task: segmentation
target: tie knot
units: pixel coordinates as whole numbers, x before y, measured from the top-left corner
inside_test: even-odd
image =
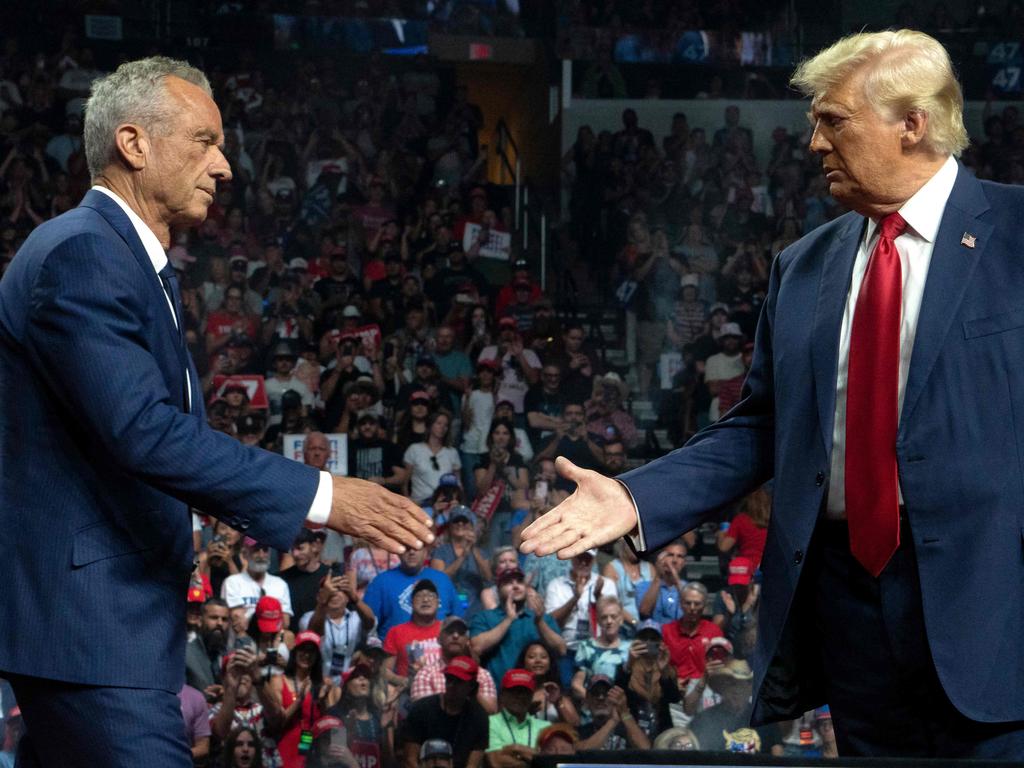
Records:
[[[880,223],[880,237],[892,240],[904,233],[907,227],[907,223],[897,211],[884,217]]]

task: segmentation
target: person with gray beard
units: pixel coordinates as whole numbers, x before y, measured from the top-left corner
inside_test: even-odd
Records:
[[[247,566],[243,572],[229,576],[222,585],[221,596],[226,602],[230,610],[232,627],[246,627],[254,612],[261,597],[268,596],[276,599],[280,602],[286,626],[290,621],[293,614],[289,587],[286,582],[278,576],[268,573],[270,566],[270,547],[246,537],[243,543],[242,556]]]

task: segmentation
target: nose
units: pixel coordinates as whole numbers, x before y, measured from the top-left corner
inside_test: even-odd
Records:
[[[831,150],[831,145],[824,136],[821,130],[821,122],[819,119],[815,124],[809,144],[809,148],[813,153],[824,154]]]
[[[215,157],[210,169],[210,175],[220,182],[229,182],[233,177],[229,162],[221,149],[218,146],[215,150]]]

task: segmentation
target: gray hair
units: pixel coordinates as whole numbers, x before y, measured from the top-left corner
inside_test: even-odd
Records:
[[[212,91],[207,77],[199,70],[183,61],[161,56],[155,56],[121,64],[114,72],[94,81],[85,108],[83,131],[85,154],[91,178],[96,179],[107,166],[116,159],[115,132],[119,125],[133,122],[154,135],[165,135],[169,133],[176,107],[168,97],[164,81],[168,77],[176,77],[198,86],[212,98]]]
[[[680,594],[690,591],[696,592],[700,594],[706,603],[709,596],[709,592],[706,586],[701,581],[692,580],[685,583],[686,584],[679,589]]]

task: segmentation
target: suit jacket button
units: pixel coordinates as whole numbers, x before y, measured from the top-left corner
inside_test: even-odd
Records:
[[[802,563],[804,556],[803,550],[797,550],[794,555],[794,564],[799,565]]]
[[[825,476],[823,472],[819,471],[816,476],[815,480],[816,486],[820,487],[824,484]]]
[[[245,530],[250,527],[251,522],[249,518],[242,518],[239,522],[237,526],[239,530]]]

